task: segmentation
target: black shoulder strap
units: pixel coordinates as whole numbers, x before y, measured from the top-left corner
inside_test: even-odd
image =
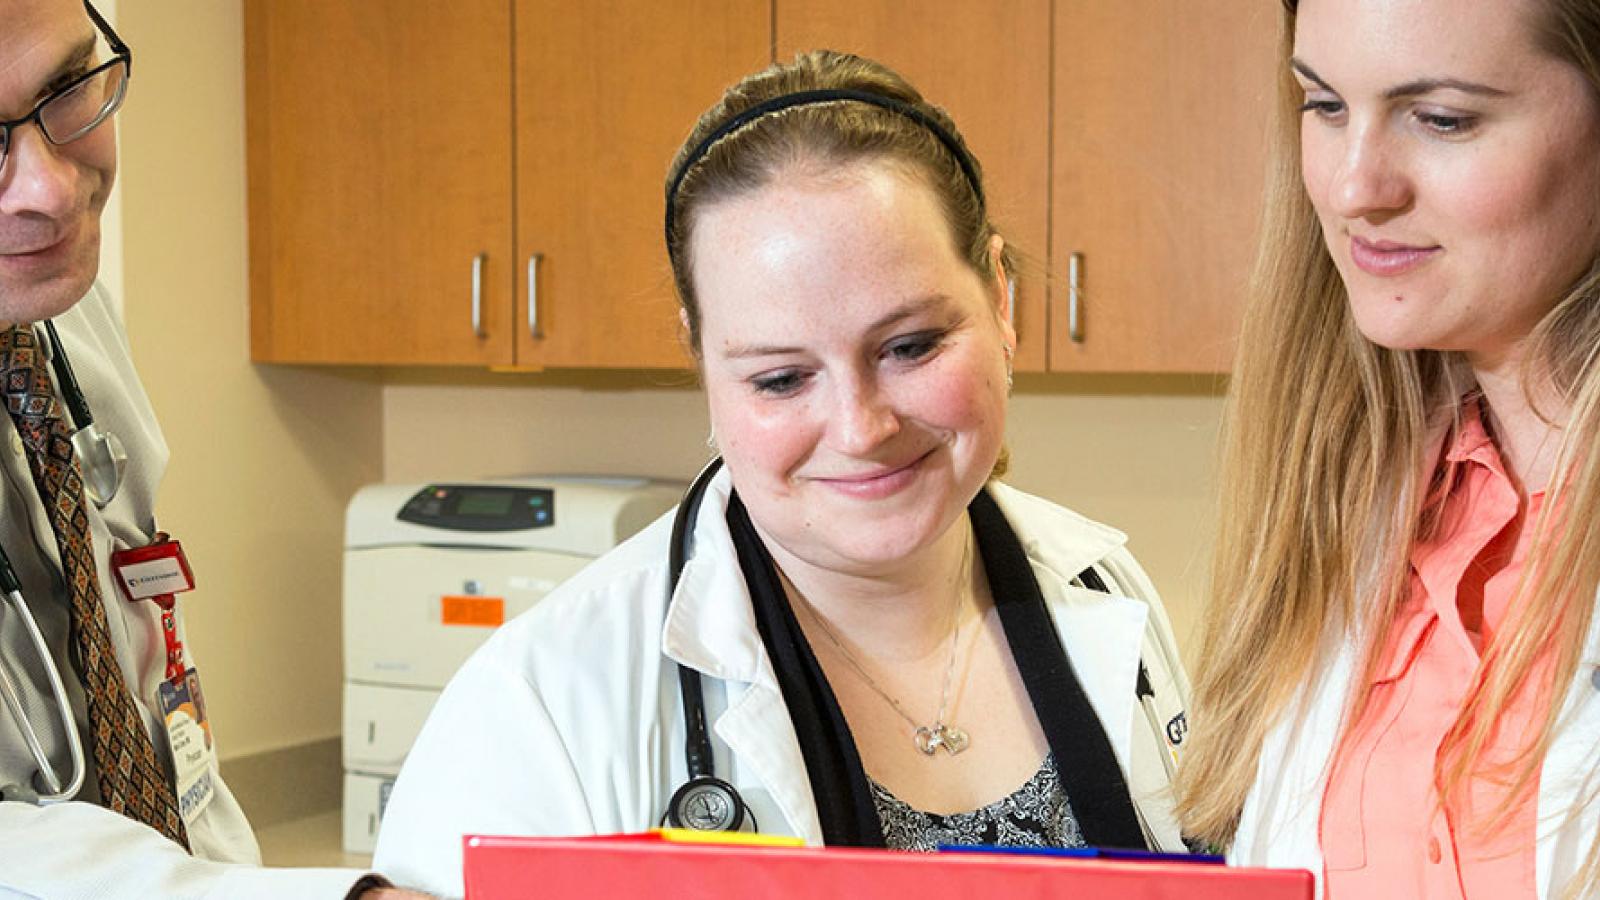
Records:
[[[996,503],[985,490],[969,506],[975,533],[1005,635],[1037,716],[1056,760],[1060,780],[1087,842],[1091,846],[1148,850],[1131,795],[1110,741],[1072,667],[1021,544]],[[1091,568],[1079,576],[1087,588],[1104,591],[1105,583]]]
[[[823,670],[814,655],[784,593],[775,565],[759,536],[737,492],[731,492],[725,517],[750,594],[759,634],[772,663],[802,753],[826,846],[885,847],[885,843],[872,792],[847,722]]]

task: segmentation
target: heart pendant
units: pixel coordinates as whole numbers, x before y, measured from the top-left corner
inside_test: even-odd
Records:
[[[952,725],[940,725],[937,729],[939,736],[939,741],[951,756],[961,753],[970,746],[970,738],[965,731]]]
[[[924,755],[933,756],[938,747],[945,745],[945,739],[941,729],[931,728],[924,726],[917,729],[914,736],[914,740],[917,747]]]

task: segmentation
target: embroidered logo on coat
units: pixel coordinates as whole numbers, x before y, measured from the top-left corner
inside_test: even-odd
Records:
[[[1167,737],[1171,745],[1177,746],[1182,744],[1186,736],[1188,728],[1185,712],[1181,712],[1167,722],[1165,730]]]

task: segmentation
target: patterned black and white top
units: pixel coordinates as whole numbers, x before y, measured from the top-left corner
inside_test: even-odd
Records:
[[[868,775],[886,846],[891,849],[932,852],[942,845],[971,845],[1062,848],[1087,846],[1060,781],[1053,753],[1048,753],[1037,772],[1017,791],[985,807],[969,812],[941,815],[919,811],[902,801]]]

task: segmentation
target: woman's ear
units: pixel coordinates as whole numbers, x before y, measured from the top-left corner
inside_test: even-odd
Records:
[[[1005,241],[1001,235],[995,234],[990,237],[988,250],[989,266],[992,274],[990,288],[997,319],[1001,327],[1008,356],[1016,350],[1017,338],[1014,325],[1015,319],[1015,295],[1016,283],[1014,274],[1006,271],[1004,256]]]

